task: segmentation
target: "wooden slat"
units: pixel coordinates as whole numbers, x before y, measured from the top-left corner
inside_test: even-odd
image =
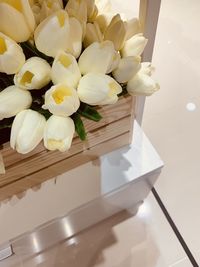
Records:
[[[90,120],[84,119],[84,124],[87,132],[89,132],[99,128],[106,125],[111,122],[116,121],[131,114],[134,110],[135,100],[136,99],[130,96],[126,96],[128,97],[123,97],[114,105],[109,105],[102,107],[98,109],[101,114],[102,114],[103,118],[100,122],[94,122]],[[5,144],[4,143],[4,147],[1,151],[1,152],[3,156],[6,169],[11,165],[14,163],[16,164],[16,163],[31,157],[42,152],[42,151],[46,151],[42,143],[41,144],[37,146],[35,150],[25,155],[19,154],[15,151],[10,148],[9,143]]]
[[[19,194],[32,187],[36,186],[49,179],[55,177],[55,175],[61,174],[64,172],[74,168],[80,165],[90,161],[101,155],[109,152],[115,149],[117,149],[127,144],[129,138],[130,132],[128,132],[106,141],[97,145],[88,150],[83,153],[79,153],[72,157],[62,160],[29,176],[24,179],[19,180],[9,184],[1,188],[0,189],[0,201],[2,201],[13,196],[14,195]]]
[[[24,160],[9,166],[6,171],[6,175],[0,175],[0,185],[1,187],[7,184],[16,180],[21,179],[27,176],[32,173],[40,170],[54,164],[59,161],[63,160],[83,151],[83,150],[90,149],[98,144],[122,134],[130,130],[131,116],[127,116],[127,117],[102,127],[99,129],[88,133],[88,139],[86,142],[82,142],[79,138],[75,138],[73,142],[72,146],[69,152],[63,153],[58,152],[60,151],[49,151],[45,150],[40,153],[33,156]],[[129,141],[127,139],[127,144]]]

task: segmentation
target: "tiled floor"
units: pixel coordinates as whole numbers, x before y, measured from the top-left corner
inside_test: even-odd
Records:
[[[165,163],[165,167],[157,184],[156,188],[169,212],[180,231],[189,248],[200,264],[200,215],[199,211],[200,201],[200,181],[199,177],[200,169],[200,143],[199,139],[200,133],[200,126],[199,122],[200,114],[200,70],[199,66],[200,52],[199,48],[200,42],[199,28],[200,22],[200,0],[163,0],[162,3],[156,43],[153,62],[156,67],[156,71],[155,75],[161,85],[161,90],[152,97],[147,99],[145,109],[143,124],[145,132],[157,149]]]

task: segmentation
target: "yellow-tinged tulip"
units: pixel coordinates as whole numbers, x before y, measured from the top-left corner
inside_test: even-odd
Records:
[[[105,33],[106,30],[111,21],[112,21],[114,14],[110,12],[106,12],[104,13],[98,14],[95,20],[97,22],[102,33]]]
[[[89,73],[84,76],[81,79],[79,83],[77,91],[80,99],[83,102],[92,105],[100,105],[113,104],[117,102],[118,98],[118,93],[119,95],[122,91],[122,90],[121,86],[111,77],[107,75],[98,73]]]
[[[83,30],[83,29],[79,21],[75,18],[69,18],[70,32],[68,43],[68,47],[67,47],[66,51],[73,55],[76,59],[77,58],[80,56],[82,48]]]
[[[51,74],[52,80],[54,84],[62,83],[67,85],[70,87],[76,88],[81,77],[81,74],[76,60],[75,57],[67,53],[63,52],[62,52],[58,54],[53,63],[52,68]]]
[[[127,90],[130,95],[140,95],[149,96],[153,94],[154,92],[158,91],[160,87],[159,86],[149,75],[142,73],[139,72],[139,73],[134,76],[133,79],[130,80],[127,85]]]
[[[44,145],[47,149],[52,151],[57,150],[64,152],[68,150],[71,146],[72,140],[75,132],[75,128],[73,120],[69,117],[64,118],[64,117],[52,115],[47,121],[44,133]]]
[[[45,103],[42,107],[43,109],[47,109],[53,114],[59,116],[67,117],[72,115],[73,113],[77,111],[80,105],[80,103],[78,95],[76,90],[64,84],[58,84],[56,85],[51,87],[45,94]]]
[[[5,35],[1,33],[0,34],[0,72],[2,72],[8,74],[14,74],[18,72],[24,63],[25,61],[25,57],[22,48],[14,41]]]
[[[132,56],[140,56],[143,52],[146,45],[148,41],[143,35],[144,34],[140,33],[133,36],[133,37],[125,42],[124,46],[121,51],[121,53],[123,57]]]
[[[84,43],[84,47],[88,47],[90,45],[95,42],[99,42],[99,43],[103,42],[103,35],[100,30],[99,25],[98,26],[97,22],[93,22],[95,23],[87,23],[86,28],[86,32],[83,43]]]
[[[32,98],[30,92],[23,90],[15,86],[10,86],[0,92],[0,120],[4,119],[5,118],[9,118],[14,116],[23,110],[30,107],[32,102]]]
[[[17,151],[18,153],[25,154],[30,152],[39,144],[43,137],[45,125],[46,125],[46,120],[44,116],[37,112],[29,109],[28,110],[24,110],[19,113],[18,113],[13,122],[11,130],[11,136],[10,143],[11,147]]]
[[[80,70],[82,74],[86,74],[90,72],[93,72],[107,74],[110,69],[111,64],[113,63],[113,59],[115,54],[114,44],[110,41],[105,41],[101,43],[99,43],[95,42],[86,48],[81,55],[78,62]]]
[[[126,28],[124,23],[121,19],[120,15],[118,13],[116,16],[115,15],[106,29],[104,34],[104,38],[105,40],[109,40],[113,42],[116,51],[117,51],[121,50],[124,45],[125,40],[126,36]]]
[[[140,70],[141,66],[141,59],[140,57],[132,56],[130,57],[126,57],[121,59],[117,68],[112,73],[115,79],[120,83],[125,83],[127,82],[134,77],[139,70]]]
[[[67,50],[69,46],[70,38],[70,27],[68,15],[66,11],[62,10],[61,10],[54,13],[50,16],[41,22],[36,29],[34,35],[35,42],[37,49],[48,56],[55,57],[59,51],[67,51]]]
[[[35,28],[35,19],[28,0],[0,0],[0,32],[2,32],[17,42],[20,42],[27,41],[33,32]]]
[[[86,23],[87,21],[87,4],[85,0],[69,0],[65,8],[65,9],[68,13],[70,17],[74,17],[78,19],[81,23]]]
[[[14,77],[14,81],[15,85],[23,89],[31,90],[34,89],[40,89],[47,85],[51,80],[51,68],[47,61],[41,58],[37,57],[32,57],[27,60],[20,70]]]

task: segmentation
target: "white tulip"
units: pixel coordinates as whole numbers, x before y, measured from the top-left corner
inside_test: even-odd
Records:
[[[54,13],[50,16],[41,22],[36,29],[34,35],[35,42],[37,49],[48,56],[55,57],[59,51],[67,51],[68,45],[69,47],[70,37],[70,27],[68,15],[66,11],[62,10],[61,10]]]
[[[126,29],[126,40],[128,40],[140,32],[140,26],[141,28],[139,20],[136,18],[132,18],[132,19],[125,21]]]
[[[17,151],[18,153],[25,154],[30,152],[39,144],[43,137],[45,125],[46,125],[46,120],[44,116],[37,112],[29,109],[28,110],[24,110],[19,113],[18,113],[13,122],[11,130],[11,134],[10,143],[11,147]]]
[[[48,84],[51,80],[51,68],[49,64],[44,59],[37,57],[33,57],[28,59],[22,67],[20,71],[14,77],[14,81],[15,85],[23,89],[31,90],[34,89],[40,89]]]
[[[66,5],[65,9],[69,15],[70,17],[74,17],[80,21],[82,23],[86,23],[87,21],[87,4],[85,0],[69,0]]]
[[[45,104],[41,107],[44,109],[48,109],[52,114],[65,117],[71,116],[73,113],[77,111],[80,105],[80,101],[79,100],[78,95],[75,89],[64,84],[58,84],[56,85],[51,87],[45,94]]]
[[[113,59],[115,55],[115,51],[113,43],[110,41],[105,41],[101,43],[99,43],[95,42],[86,48],[81,55],[78,62],[80,70],[82,74],[86,74],[90,72],[94,72],[106,74],[110,69],[111,64],[113,63]]]
[[[35,27],[35,19],[28,0],[0,0],[0,32],[1,32],[5,34],[17,42],[22,42],[27,41],[33,32]]]
[[[63,8],[63,4],[62,0],[45,0],[41,1],[41,3],[40,18],[40,22],[42,21],[49,16],[55,12]]]
[[[81,77],[81,74],[76,60],[75,57],[67,53],[63,52],[60,52],[56,57],[53,63],[52,68],[51,74],[52,82],[55,84],[61,83],[65,84],[70,87],[76,88]]]
[[[76,58],[78,58],[80,56],[82,48],[82,44],[83,32],[82,27],[79,21],[75,18],[69,18],[70,33],[69,37],[68,46],[66,50],[68,52],[74,56]]]
[[[130,80],[127,85],[127,90],[130,95],[140,95],[149,96],[153,94],[154,92],[158,91],[160,87],[159,86],[149,75],[142,73],[139,72],[139,73],[134,76],[133,79]]]
[[[140,33],[135,35],[134,36],[125,42],[124,46],[121,51],[121,53],[123,57],[132,56],[140,56],[143,52],[146,45],[148,41],[143,35],[143,34]]]
[[[14,116],[21,111],[25,109],[30,107],[32,102],[32,98],[30,92],[26,91],[16,87],[17,86],[10,86],[0,92],[0,120],[4,119],[5,118],[9,118]]]
[[[44,145],[47,149],[52,151],[57,150],[64,152],[68,150],[71,146],[71,145],[75,130],[75,128],[73,120],[69,117],[64,118],[64,117],[52,115],[47,121],[44,133]]]
[[[18,72],[24,63],[25,61],[25,57],[22,48],[14,41],[5,35],[1,33],[0,34],[0,72],[2,72],[8,74],[14,74]]]
[[[112,104],[116,103],[118,99],[118,94],[122,93],[122,89],[120,85],[111,77],[107,75],[98,73],[89,73],[84,76],[81,79],[79,83],[77,91],[80,99],[83,102],[92,105],[99,105]]]
[[[110,73],[118,67],[121,57],[119,52],[117,51],[115,51],[114,54],[111,64],[107,71],[107,73]]]
[[[136,73],[140,70],[141,66],[141,59],[140,57],[132,56],[130,57],[126,57],[121,59],[117,68],[112,73],[115,79],[120,83],[125,83],[127,82],[136,75]]]
[[[99,43],[103,42],[103,35],[100,30],[99,26],[97,22],[93,22],[95,23],[87,23],[86,27],[86,31],[84,39],[84,47],[88,47],[90,45],[95,42],[99,42]]]
[[[154,70],[154,68],[151,63],[152,62],[142,62],[141,65],[140,73],[146,74],[150,76],[151,76]]]

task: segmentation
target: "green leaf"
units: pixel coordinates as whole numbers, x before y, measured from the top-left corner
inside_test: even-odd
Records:
[[[83,142],[85,140],[87,135],[85,129],[83,122],[80,116],[80,114],[76,113],[72,115],[72,119],[73,119],[75,125],[75,129],[78,135]]]
[[[90,106],[86,104],[82,104],[79,110],[78,109],[79,114],[86,118],[97,122],[101,120],[102,118],[102,117],[98,111],[93,107]]]
[[[0,131],[2,129],[11,128],[14,118],[7,118],[9,119],[4,119],[0,121]]]
[[[39,57],[44,59],[51,64],[52,64],[53,60],[53,58],[46,55],[41,52],[33,45],[30,42],[26,41],[28,42],[24,42],[20,44],[27,59],[28,58],[35,56]]]

